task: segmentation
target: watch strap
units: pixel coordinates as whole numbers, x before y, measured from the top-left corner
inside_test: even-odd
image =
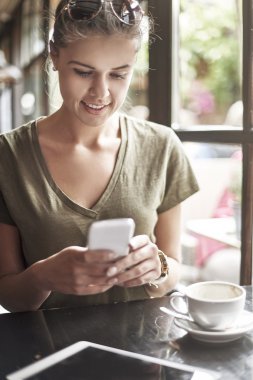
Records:
[[[158,250],[158,255],[160,260],[161,266],[161,273],[160,277],[153,281],[150,281],[148,285],[158,287],[158,285],[164,282],[168,276],[169,274],[169,266],[167,260],[167,256],[160,250]]]

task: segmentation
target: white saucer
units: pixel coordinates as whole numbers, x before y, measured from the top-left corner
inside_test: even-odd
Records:
[[[233,341],[240,338],[244,334],[249,331],[253,329],[253,313],[245,310],[241,313],[240,319],[234,327],[223,331],[212,331],[202,330],[196,323],[185,320],[179,319],[175,317],[174,322],[178,327],[183,329],[187,331],[193,338],[199,341],[211,343],[224,343],[228,342]]]

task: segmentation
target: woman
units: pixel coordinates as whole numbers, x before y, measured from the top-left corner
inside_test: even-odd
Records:
[[[53,36],[49,47],[54,70],[58,72],[60,89],[63,100],[61,107],[54,114],[33,121],[0,137],[1,166],[0,170],[0,303],[10,311],[35,310],[39,308],[47,308],[115,302],[162,296],[172,289],[178,281],[180,268],[180,203],[196,191],[198,187],[180,142],[170,128],[124,116],[118,112],[127,94],[142,36],[142,9],[136,0],[115,1],[60,1],[56,11]],[[94,220],[130,217],[134,219],[136,226],[135,235],[130,242],[130,254],[116,261],[114,252],[89,250],[86,245],[88,229]]]

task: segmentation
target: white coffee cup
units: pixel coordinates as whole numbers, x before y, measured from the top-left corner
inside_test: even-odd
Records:
[[[206,329],[213,330],[224,330],[231,327],[235,324],[244,308],[245,304],[246,293],[244,288],[236,284],[222,281],[206,281],[192,284],[186,287],[183,294],[181,293],[173,293],[170,299],[170,305],[179,315],[186,316],[186,315],[200,326]],[[182,312],[176,300],[183,299],[186,305],[187,312]]]

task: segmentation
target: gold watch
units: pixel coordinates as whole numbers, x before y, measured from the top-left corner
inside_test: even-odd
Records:
[[[160,250],[158,250],[158,255],[160,260],[161,266],[161,274],[159,278],[153,281],[151,281],[150,280],[149,285],[152,286],[158,287],[159,284],[163,282],[168,277],[169,273],[169,266],[167,260],[167,256]]]
[[[163,278],[168,276],[169,272],[169,268],[167,260],[167,256],[160,250],[158,250],[158,255],[160,260],[161,266],[161,273],[160,277],[162,277]]]

